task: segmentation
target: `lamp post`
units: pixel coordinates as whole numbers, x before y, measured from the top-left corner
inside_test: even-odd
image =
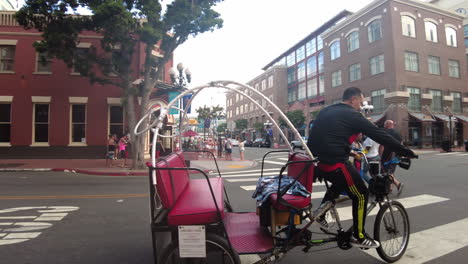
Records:
[[[362,105],[361,110],[365,111],[364,112],[364,115],[367,117],[369,113],[373,110],[374,106],[367,103],[369,102],[365,101],[363,103],[363,107]]]
[[[192,77],[191,73],[189,69],[184,67],[185,66],[181,63],[177,64],[176,69],[172,68],[169,71],[170,77],[173,84],[174,85],[180,90],[185,90],[188,85],[191,81],[191,77]],[[182,131],[182,111],[180,111],[179,114],[179,133],[183,132]],[[183,109],[183,99],[179,99],[179,108]]]

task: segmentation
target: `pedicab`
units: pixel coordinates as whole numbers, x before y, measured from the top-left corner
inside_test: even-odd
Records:
[[[350,242],[352,226],[345,229],[339,215],[336,201],[316,205],[314,211],[311,198],[315,177],[315,169],[319,161],[315,159],[306,143],[287,117],[270,99],[252,87],[233,81],[217,81],[185,90],[165,106],[158,109],[149,109],[139,121],[135,129],[135,134],[142,134],[150,130],[154,133],[152,140],[152,161],[147,163],[149,170],[150,208],[150,225],[154,258],[155,263],[171,264],[186,263],[241,263],[239,255],[249,254],[258,254],[259,258],[256,263],[269,263],[280,259],[294,248],[299,247],[306,253],[315,251],[311,248],[331,243],[344,250],[352,248]],[[236,93],[248,99],[261,110],[277,130],[287,146],[292,146],[276,121],[271,118],[269,112],[249,95],[262,99],[278,113],[304,147],[305,152],[297,152],[293,149],[268,151],[262,159],[261,180],[268,177],[263,177],[264,161],[272,153],[287,153],[288,159],[274,178],[277,188],[270,192],[260,204],[253,200],[258,206],[255,212],[234,212],[215,156],[209,152],[217,169],[215,176],[209,175],[199,168],[186,167],[185,159],[190,153],[203,151],[177,151],[159,159],[155,159],[157,137],[180,137],[190,104],[197,95],[205,89],[222,89]],[[403,205],[389,198],[390,184],[389,175],[376,175],[368,187],[376,199],[369,204],[368,215],[374,208],[379,207],[374,225],[374,238],[382,244],[377,250],[381,258],[388,262],[395,262],[403,256],[409,242],[410,228],[409,218]],[[183,117],[179,122],[179,134],[167,135],[158,134],[170,109],[182,111]],[[313,231],[312,224],[325,215],[331,226],[326,230],[321,227],[320,232]],[[174,106],[185,95],[193,95],[184,109]],[[305,189],[306,195],[290,191],[298,185]],[[409,167],[407,159],[400,162]],[[160,109],[158,117],[154,114]],[[326,180],[324,186],[329,187]],[[322,235],[316,238],[317,233]]]

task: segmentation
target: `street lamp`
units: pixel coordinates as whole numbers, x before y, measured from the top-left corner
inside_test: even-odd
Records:
[[[372,109],[373,111],[374,106],[367,103],[369,102],[365,101],[363,103],[363,107],[362,105],[361,110],[363,110],[366,117],[367,117],[367,116]]]
[[[174,68],[170,68],[169,72],[172,83],[180,90],[184,90],[191,81],[191,77],[192,77],[191,73],[189,69],[184,67],[183,63],[179,63],[176,67],[176,71]],[[180,111],[179,120],[179,133],[183,132],[182,131],[182,111]],[[183,109],[183,99],[179,99],[179,108]]]

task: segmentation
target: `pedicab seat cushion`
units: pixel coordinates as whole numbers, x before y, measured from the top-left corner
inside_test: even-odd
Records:
[[[304,162],[300,163],[292,163],[288,165],[288,176],[293,177],[298,177],[300,173],[304,170],[302,175],[298,180],[308,191],[312,193],[312,188],[314,173],[314,164],[310,164],[309,168],[303,169],[310,163]],[[301,209],[306,208],[310,205],[311,201],[311,197],[306,197],[298,195],[293,195],[285,194],[282,198],[288,203],[296,208]],[[288,210],[288,207],[278,202],[278,196],[276,192],[270,196],[270,201],[274,208],[278,210]],[[311,159],[308,156],[301,153],[293,152],[289,154],[289,161],[307,161]]]
[[[206,224],[213,223],[219,220],[215,203],[206,178],[198,179],[190,179],[188,170],[158,170],[157,168],[185,168],[185,161],[182,152],[177,152],[159,160],[156,165],[156,174],[157,181],[156,188],[161,200],[163,207],[169,210],[168,217],[168,224],[173,225]],[[221,177],[214,177],[209,179],[221,216],[224,217],[224,211],[223,182]],[[151,163],[146,164],[151,167]]]

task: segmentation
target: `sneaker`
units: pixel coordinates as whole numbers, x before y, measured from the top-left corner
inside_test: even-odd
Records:
[[[361,239],[357,238],[356,239],[353,235],[351,238],[350,243],[352,246],[358,247],[362,249],[376,248],[380,247],[380,243],[377,241],[369,237],[369,235],[365,234],[365,237]]]
[[[397,196],[400,196],[404,187],[404,184],[400,182],[400,183],[397,187]]]
[[[317,222],[320,227],[326,230],[330,229],[329,228],[328,222],[326,221],[325,217],[322,217],[318,219]]]

